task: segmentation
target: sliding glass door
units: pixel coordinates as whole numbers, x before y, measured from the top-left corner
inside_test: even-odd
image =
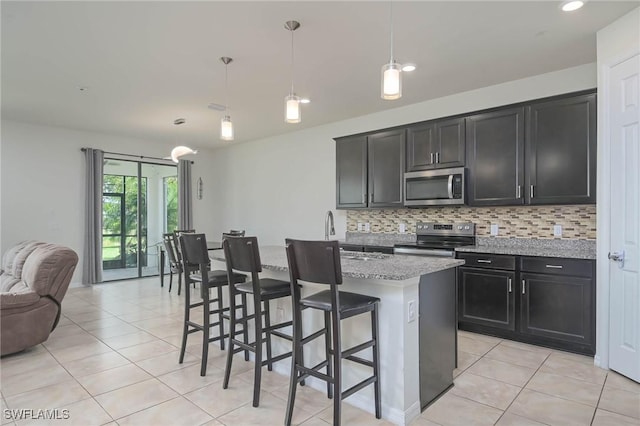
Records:
[[[176,228],[177,220],[177,167],[170,165],[155,164],[115,159],[105,159],[104,167],[103,202],[103,232],[102,236],[103,248],[103,280],[108,281],[157,275],[159,271],[159,253],[163,233]]]

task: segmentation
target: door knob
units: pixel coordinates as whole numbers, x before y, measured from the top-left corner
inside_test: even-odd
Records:
[[[620,268],[622,268],[624,264],[624,251],[620,252],[612,252],[608,253],[608,258],[613,261],[615,262],[619,262],[620,264]]]

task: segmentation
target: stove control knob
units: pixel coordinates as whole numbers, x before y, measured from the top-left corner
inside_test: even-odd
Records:
[[[470,228],[469,224],[468,226],[467,224],[465,227],[465,230],[469,230]]]
[[[463,229],[463,226],[459,225],[461,226],[458,226],[458,229],[461,230]]]

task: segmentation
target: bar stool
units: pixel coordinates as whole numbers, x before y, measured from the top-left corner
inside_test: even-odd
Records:
[[[228,387],[234,354],[243,350],[253,352],[255,356],[254,379],[253,406],[258,408],[260,395],[261,379],[261,370],[265,364],[271,372],[273,363],[292,356],[289,352],[273,357],[271,339],[273,335],[293,342],[292,336],[282,333],[280,329],[292,325],[291,321],[271,325],[269,304],[271,300],[291,296],[291,287],[290,282],[268,278],[260,279],[259,274],[262,270],[260,256],[256,237],[238,237],[228,236],[223,240],[223,244],[228,276],[233,277],[236,271],[245,272],[251,274],[251,281],[229,286],[230,296],[230,316],[229,347],[223,383],[223,390]],[[235,302],[237,294],[253,295],[254,313],[250,316],[243,308],[243,317],[237,318],[233,314],[236,309]],[[249,343],[247,334],[248,322],[254,319],[254,343]],[[236,339],[236,326],[239,322],[243,325],[244,342]],[[266,359],[263,359],[262,346],[266,343]]]
[[[341,414],[341,400],[370,384],[374,384],[375,404],[375,417],[381,419],[381,407],[378,336],[378,298],[348,292],[338,291],[338,285],[342,285],[342,274],[338,241],[306,241],[286,239],[286,250],[291,280],[293,312],[294,351],[292,360],[290,384],[285,422],[287,426],[291,424],[297,385],[307,377],[312,376],[326,381],[328,397],[334,396],[333,411],[333,425],[340,426]],[[371,340],[345,350],[341,349],[340,320],[368,312],[371,312]],[[349,360],[373,368],[373,375],[350,388],[342,391],[341,359]],[[304,366],[300,356],[303,345],[324,334],[325,339],[326,360],[311,368]],[[324,328],[304,338],[302,331],[302,308],[318,309],[324,312]],[[330,285],[330,289],[319,292],[301,299],[298,281]],[[372,348],[372,361],[354,355],[367,348]],[[326,367],[326,374],[317,371]]]
[[[222,287],[228,284],[229,280],[226,270],[209,270],[209,260],[205,234],[193,234],[185,233],[180,235],[180,244],[182,251],[182,257],[185,286],[185,315],[182,342],[179,363],[183,363],[186,348],[187,336],[192,333],[199,331],[203,331],[203,342],[201,366],[201,376],[205,376],[206,372],[209,343],[220,340],[220,347],[224,350],[224,338],[228,336],[224,331],[224,320],[230,317],[224,313],[229,311],[229,307],[223,307]],[[199,282],[202,301],[192,303],[189,284]],[[190,320],[190,310],[203,305],[203,321],[201,325]],[[246,281],[246,276],[241,274],[231,274],[232,283],[240,283]],[[211,328],[217,326],[219,330],[218,336],[210,337]],[[217,290],[217,298],[210,299],[210,291],[213,287]],[[211,323],[211,315],[217,315],[217,322]],[[246,298],[243,297],[242,306],[246,306]],[[211,304],[215,304],[215,309],[211,308]]]
[[[169,292],[171,292],[172,286],[173,275],[176,274],[178,275],[178,294],[180,294],[180,290],[182,282],[182,262],[179,260],[177,248],[177,240],[174,233],[164,233],[163,236],[163,240],[166,256],[168,257],[169,263],[170,278],[169,285]]]

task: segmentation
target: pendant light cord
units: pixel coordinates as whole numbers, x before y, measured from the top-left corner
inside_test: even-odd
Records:
[[[294,30],[290,30],[291,34],[291,90],[290,94],[293,95],[294,91]]]
[[[390,59],[390,63],[394,63],[394,59],[393,52],[394,44],[393,17],[393,2],[394,1],[390,0],[390,51],[391,55]]]
[[[225,64],[225,115],[228,115],[228,64]]]

